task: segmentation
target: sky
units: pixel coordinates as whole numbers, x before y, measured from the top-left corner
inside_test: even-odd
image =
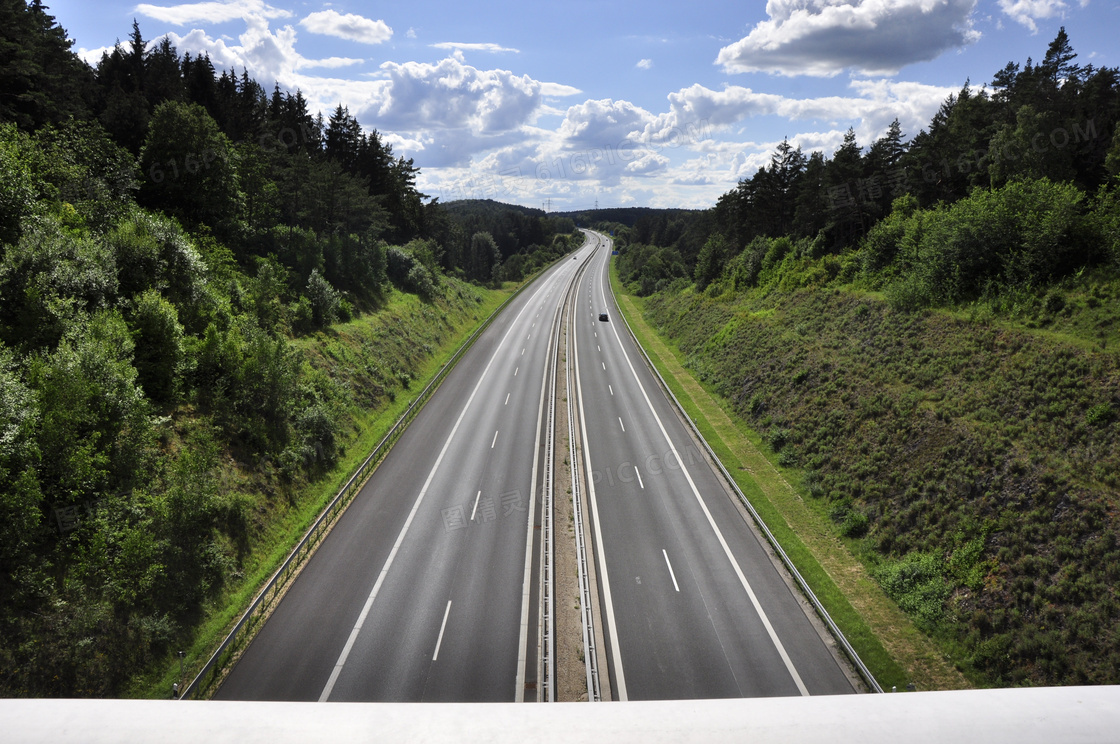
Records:
[[[134,18],[151,44],[167,35],[180,53],[209,54],[217,69],[245,70],[267,89],[298,90],[325,119],[339,104],[421,169],[416,185],[424,193],[445,202],[463,198],[486,198],[556,211],[627,206],[706,208],[766,163],[784,138],[807,154],[819,150],[830,158],[850,127],[866,148],[897,118],[907,139],[927,125],[940,104],[968,82],[978,90],[1009,62],[1039,61],[1063,25],[1081,65],[1120,67],[1120,0],[770,0],[766,3],[645,0],[639,3],[604,0],[468,2],[439,0],[311,3],[298,0],[212,0],[179,4],[112,0],[46,0],[45,4],[74,41],[74,49],[92,65],[118,41],[127,42]]]

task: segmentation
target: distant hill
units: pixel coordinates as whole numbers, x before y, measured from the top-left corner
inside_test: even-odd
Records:
[[[705,210],[695,210],[675,208],[627,207],[549,212],[537,208],[505,203],[489,199],[466,199],[440,203],[450,215],[461,218],[473,215],[491,215],[503,212],[515,212],[527,215],[557,218],[569,218],[579,225],[583,226],[603,222],[616,223],[631,227],[644,218],[676,217],[695,214]]]
[[[458,217],[464,217],[470,215],[492,214],[510,211],[527,215],[543,217],[550,215],[544,211],[538,208],[527,207],[519,205],[504,203],[489,199],[466,199],[447,202],[440,202],[444,209],[452,215]],[[554,212],[551,216],[557,216]]]
[[[555,216],[569,217],[578,225],[585,225],[603,222],[617,223],[630,227],[634,226],[640,219],[665,216],[670,217],[676,217],[684,215],[695,214],[704,210],[693,210],[677,208],[621,207],[551,213]]]

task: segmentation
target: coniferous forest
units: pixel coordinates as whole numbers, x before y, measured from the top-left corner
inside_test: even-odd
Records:
[[[568,250],[579,237],[570,221],[492,206],[467,225],[416,190],[417,169],[340,105],[326,120],[310,111],[300,91],[266,90],[244,73],[218,72],[206,56],[181,55],[166,41],[149,45],[134,22],[131,35],[91,68],[74,54],[66,34],[39,0],[1,0],[0,10],[0,695],[123,695],[133,676],[169,661],[232,578],[240,577],[258,540],[307,483],[320,477],[339,460],[352,408],[388,401],[458,318],[472,318],[481,299],[473,289],[521,279]],[[308,362],[308,339],[412,296],[420,302],[365,344],[361,385],[340,381]]]

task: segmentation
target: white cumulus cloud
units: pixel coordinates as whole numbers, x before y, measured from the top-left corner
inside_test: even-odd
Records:
[[[83,47],[79,48],[77,55],[84,61],[92,67],[96,67],[104,54],[113,52],[114,46],[105,46],[92,49],[87,49]]]
[[[690,144],[702,148],[713,130],[727,131],[756,117],[774,115],[794,121],[815,122],[831,127],[843,122],[843,130],[852,122],[864,145],[869,144],[871,138],[878,137],[894,119],[898,118],[905,134],[910,137],[926,125],[941,104],[955,89],[918,83],[883,80],[853,80],[850,85],[852,95],[809,98],[793,98],[771,93],[761,93],[742,86],[728,86],[718,91],[696,84],[668,95],[669,110],[650,119],[639,139],[644,142],[668,142],[684,138]],[[831,132],[816,141],[819,136],[808,136],[804,143],[808,151],[836,136]]]
[[[313,33],[369,44],[380,44],[391,39],[393,30],[382,20],[374,20],[355,14],[341,14],[334,10],[330,9],[311,13],[300,21],[300,25]]]
[[[640,135],[654,119],[651,113],[627,100],[600,99],[585,102],[569,107],[557,133],[570,145],[592,147],[616,146],[620,143],[631,141]]]
[[[239,44],[227,43],[224,39],[210,37],[203,29],[193,29],[183,37],[173,33],[166,34],[180,52],[189,52],[195,55],[208,54],[216,67],[230,69],[246,68],[250,75],[263,81],[277,81],[287,84],[294,84],[294,74],[301,69],[319,67],[335,68],[360,63],[361,60],[335,57],[321,60],[305,58],[295,48],[297,34],[293,27],[287,25],[273,32],[264,19],[251,19],[246,30],[239,37]]]
[[[533,110],[541,103],[541,84],[527,76],[518,76],[506,70],[481,70],[453,58],[447,58],[435,64],[415,62],[386,62],[381,69],[388,73],[389,84],[385,89],[385,95],[376,105],[376,118],[394,128],[408,130],[438,128],[442,129],[467,127],[483,133],[513,128],[527,121]]]
[[[1038,32],[1036,20],[1054,17],[1063,15],[1069,6],[1062,0],[999,0],[999,7],[1007,15],[1014,20],[1030,29],[1033,34]],[[1082,6],[1088,3],[1082,0]]]
[[[958,48],[975,42],[980,34],[972,28],[972,15],[977,0],[769,0],[766,7],[769,19],[756,25],[746,37],[721,49],[716,61],[727,72],[765,72],[782,75],[804,75],[832,77],[846,68],[866,74],[893,74],[908,64],[935,59],[946,50]]]
[[[505,47],[498,44],[486,42],[480,43],[458,42],[440,42],[430,45],[434,48],[445,50],[470,51],[478,51],[492,53],[500,53],[504,52],[515,53],[520,53],[520,49]]]
[[[136,12],[148,17],[176,25],[184,25],[203,22],[220,23],[241,19],[258,18],[292,18],[292,12],[269,5],[261,0],[228,0],[224,2],[215,1],[162,6],[145,3],[136,6]]]

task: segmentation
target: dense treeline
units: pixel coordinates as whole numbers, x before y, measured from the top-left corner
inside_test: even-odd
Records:
[[[869,275],[888,269],[876,282],[893,281],[923,267],[898,294],[911,302],[956,302],[1025,281],[1042,283],[1107,259],[1116,240],[1115,175],[1120,169],[1120,140],[1114,136],[1120,117],[1120,70],[1080,65],[1063,28],[1048,48],[1041,63],[1009,63],[980,91],[966,83],[958,94],[948,97],[925,129],[906,141],[897,120],[870,147],[861,147],[851,129],[831,159],[819,151],[807,155],[783,140],[766,166],[721,197],[709,216],[711,236],[696,253],[649,251],[660,259],[651,266],[636,260],[623,276],[645,294],[677,277],[693,280],[698,289],[756,278],[773,239],[788,238],[804,256],[846,255],[867,244]],[[1018,214],[1033,215],[1038,224],[1023,226],[991,244],[970,227],[971,221],[993,217],[992,236]],[[963,259],[974,263],[958,269],[969,278],[954,287],[945,286],[939,273]],[[669,249],[673,243],[630,239],[631,243]],[[1052,251],[1046,246],[1068,239],[1078,246]]]
[[[135,23],[131,37],[90,68],[73,53],[67,36],[39,1],[0,0],[0,695],[121,695],[131,679],[188,641],[210,602],[255,559],[251,551],[308,484],[335,465],[356,413],[387,402],[453,328],[474,317],[482,298],[463,278],[486,284],[524,274],[502,268],[524,252],[538,266],[573,243],[571,222],[537,221],[532,244],[509,244],[505,255],[486,231],[470,232],[415,189],[416,169],[340,106],[326,120],[310,112],[300,92],[265,91],[244,73],[217,72],[207,57],[180,56],[167,41],[147,45]],[[327,374],[309,336],[388,306],[414,309],[384,325],[371,314],[360,352],[331,352],[362,365],[350,374]],[[468,234],[467,249],[440,240]],[[402,292],[421,297],[418,311]]]
[[[620,241],[619,275],[635,294],[651,295],[645,307],[651,322],[675,339],[696,374],[717,388],[766,441],[779,464],[799,470],[807,503],[831,519],[885,590],[979,684],[1116,683],[1120,678],[1118,551],[1120,368],[1115,350],[1120,326],[1120,72],[1079,66],[1063,29],[1048,48],[1042,63],[1008,64],[985,91],[966,86],[944,103],[927,128],[905,143],[897,123],[866,150],[850,132],[832,158],[803,154],[784,141],[767,166],[723,196],[710,215],[711,227],[693,261],[664,239]]]
[[[461,200],[445,204],[442,213],[446,218],[432,228],[434,237],[444,248],[449,266],[460,267],[468,278],[479,281],[497,280],[518,281],[542,267],[549,261],[570,250],[570,236],[579,236],[572,219],[562,216],[549,216],[543,210],[495,202],[491,200]]]
[[[640,214],[631,225],[614,221],[596,223],[600,229],[609,230],[614,236],[615,247],[619,250],[618,269],[622,280],[642,296],[667,289],[671,286],[687,284],[687,279],[714,225],[712,211],[661,210]]]

